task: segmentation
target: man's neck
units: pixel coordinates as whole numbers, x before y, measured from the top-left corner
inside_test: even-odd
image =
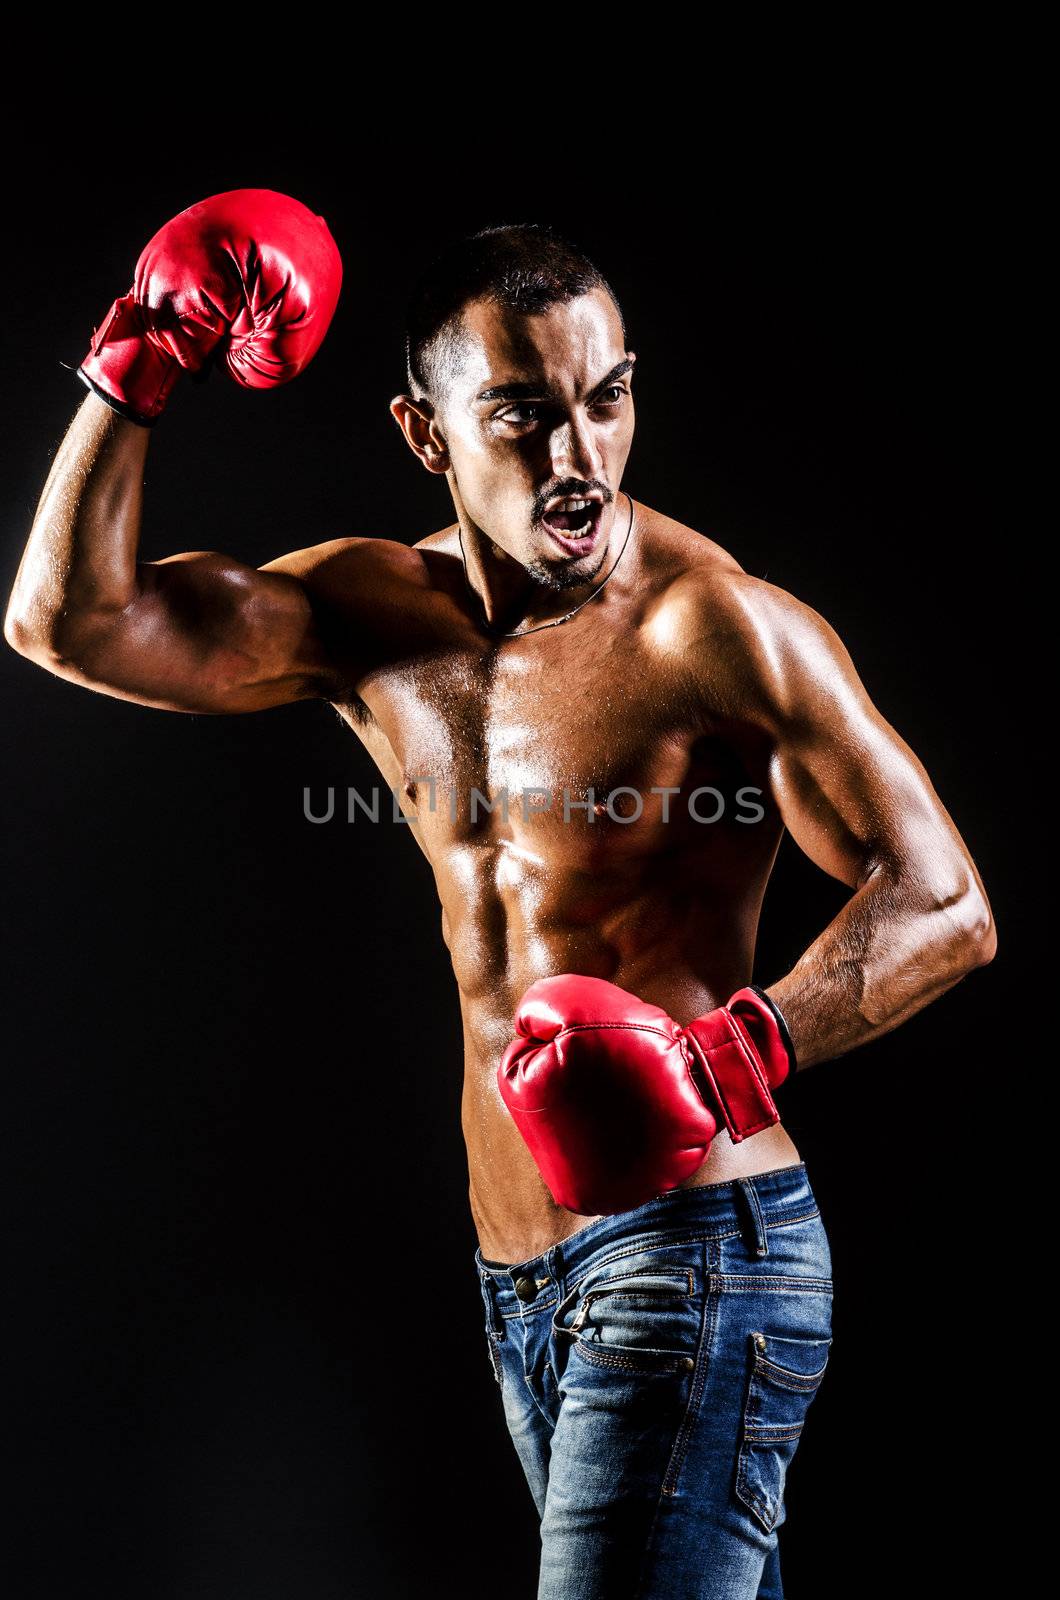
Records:
[[[592,575],[577,584],[556,588],[535,578],[524,566],[481,531],[458,504],[457,509],[458,541],[468,588],[473,592],[478,621],[484,621],[490,631],[500,634],[520,632],[566,616],[588,600],[612,570],[628,530],[620,511],[615,514],[605,543],[604,554]]]

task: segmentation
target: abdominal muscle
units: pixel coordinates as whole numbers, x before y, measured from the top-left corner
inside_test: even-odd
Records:
[[[755,905],[745,870],[744,893],[703,893],[699,922],[691,923],[678,901],[671,916],[667,896],[642,900],[635,923],[616,933],[626,901],[616,895],[617,909],[607,930],[600,928],[599,906],[594,921],[573,915],[566,903],[563,916],[537,908],[532,940],[527,929],[494,964],[487,957],[494,953],[479,941],[471,941],[472,960],[457,927],[449,931],[460,995],[464,1040],[464,1078],[461,1124],[468,1149],[469,1199],[482,1253],[491,1261],[526,1262],[597,1220],[556,1204],[498,1089],[496,1071],[511,1040],[513,1010],[534,972],[525,952],[531,946],[544,969],[605,973],[618,986],[661,1008],[681,1026],[712,1009],[746,983],[753,961]],[[734,1144],[722,1124],[698,1169],[675,1187],[692,1189],[799,1164],[802,1158],[781,1122]],[[693,969],[684,944],[719,953],[708,971]],[[614,953],[623,937],[620,959]],[[656,934],[648,943],[645,929]]]

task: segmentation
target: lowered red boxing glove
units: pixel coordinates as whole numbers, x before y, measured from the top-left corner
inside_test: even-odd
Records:
[[[268,389],[291,380],[312,360],[326,333],[339,298],[342,259],[324,220],[292,197],[266,189],[239,189],[215,195],[193,205],[166,223],[145,247],[137,263],[132,288],[115,302],[95,333],[77,376],[113,409],[130,420],[150,427],[160,415],[181,372],[199,373],[213,357],[243,386]]]
[[[604,980],[569,973],[533,983],[520,1001],[515,1020],[517,1035],[503,1056],[497,1074],[500,1092],[556,1203],[583,1216],[628,1210],[677,1185],[699,1168],[722,1121],[735,1143],[780,1120],[771,1093],[795,1067],[795,1055],[784,1020],[774,1003],[757,987],[742,988],[724,1005],[681,1028],[665,1011]]]

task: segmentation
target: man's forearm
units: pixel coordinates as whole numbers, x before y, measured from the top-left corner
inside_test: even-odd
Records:
[[[123,419],[91,393],[77,412],[61,444],[43,490],[7,608],[4,631],[10,645],[28,654],[39,652],[61,655],[75,645],[79,631],[91,626],[102,615],[120,610],[135,597],[143,488],[143,469],[151,430]]]
[[[957,870],[952,888],[931,893],[916,875],[882,867],[875,870],[838,915],[807,950],[789,974],[770,986],[767,992],[781,1010],[791,1033],[799,1069],[843,1054],[899,1025],[955,984],[972,969],[992,960],[996,942],[990,910],[975,873]]]

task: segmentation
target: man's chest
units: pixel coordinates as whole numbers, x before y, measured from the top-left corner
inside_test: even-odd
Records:
[[[577,850],[654,848],[708,819],[725,831],[737,824],[738,810],[754,803],[744,791],[761,788],[766,764],[751,730],[719,718],[673,667],[664,671],[627,635],[609,642],[587,633],[560,641],[553,630],[490,653],[446,652],[376,674],[360,690],[367,716],[352,724],[387,778],[404,810],[424,828],[424,844],[433,839],[523,842]]]

